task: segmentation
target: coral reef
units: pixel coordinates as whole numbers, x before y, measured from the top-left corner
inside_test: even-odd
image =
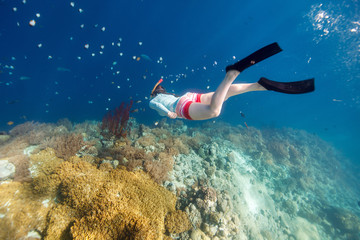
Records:
[[[360,211],[357,204],[359,193],[358,174],[349,174],[354,167],[330,145],[314,135],[301,130],[289,129],[257,129],[252,127],[232,126],[228,124],[208,122],[199,128],[186,126],[182,121],[169,122],[163,119],[155,128],[140,124],[133,119],[128,119],[132,130],[127,132],[126,138],[102,137],[100,125],[96,122],[74,124],[65,119],[53,124],[28,122],[13,129],[0,144],[0,159],[16,169],[0,185],[0,239],[13,239],[39,238],[46,239],[261,239],[360,239]]]

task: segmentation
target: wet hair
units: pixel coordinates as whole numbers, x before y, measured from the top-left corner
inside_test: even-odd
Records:
[[[164,87],[160,85],[158,85],[150,96],[152,97],[156,97],[159,94],[164,94],[173,95],[177,97],[178,97],[178,96],[172,93],[168,93]]]
[[[151,97],[154,97],[158,95],[159,94],[167,94],[167,93],[164,87],[163,87],[159,84],[155,89],[153,92],[152,94],[151,92]]]

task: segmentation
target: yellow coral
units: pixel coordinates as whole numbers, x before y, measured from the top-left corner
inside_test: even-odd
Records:
[[[16,239],[25,237],[29,231],[35,229],[42,233],[44,239],[151,239],[166,239],[165,216],[174,216],[168,213],[177,213],[183,220],[179,222],[174,222],[167,227],[169,233],[183,231],[184,227],[176,225],[186,222],[187,217],[179,211],[175,211],[176,197],[170,192],[156,183],[143,171],[130,172],[121,167],[114,170],[108,169],[102,170],[78,157],[71,157],[68,162],[57,158],[51,148],[31,157],[31,161],[38,173],[32,184],[13,183],[0,185],[1,194],[0,199],[0,213],[6,216],[0,219],[0,225],[4,230],[0,231],[0,236],[12,236]],[[11,214],[7,214],[6,203],[11,200]],[[54,204],[55,195],[60,204]],[[41,203],[47,198],[46,204]],[[11,225],[15,228],[5,227]]]
[[[165,223],[166,229],[169,233],[179,233],[187,231],[191,228],[191,225],[187,215],[185,212],[178,210],[177,211],[169,213],[166,217]]]
[[[86,162],[80,162],[76,163],[64,162],[57,172],[60,176],[61,182],[61,191],[63,202],[77,210],[78,217],[70,231],[75,239],[122,239],[126,238],[139,239],[164,239],[165,227],[164,221],[167,213],[175,211],[176,198],[173,194],[157,184],[146,174],[142,171],[130,172],[123,169],[119,168],[110,172],[100,170]]]
[[[33,176],[44,175],[48,175],[52,174],[56,167],[60,165],[60,164],[63,160],[57,157],[53,148],[45,148],[47,149],[43,150],[36,154],[30,156],[31,169],[32,173]]]
[[[59,182],[55,175],[51,175],[55,170],[63,161],[62,159],[56,157],[54,149],[48,148],[43,150],[36,154],[30,156],[30,165],[31,165],[30,169],[34,178],[32,183],[33,187],[34,193],[43,195],[50,194],[54,197],[55,191],[57,187]]]
[[[52,200],[45,198],[39,198],[34,196],[29,183],[11,182],[0,185],[0,214],[4,216],[0,218],[0,239],[24,239],[30,231],[34,230],[41,232],[46,228],[46,217],[49,210],[53,204]]]

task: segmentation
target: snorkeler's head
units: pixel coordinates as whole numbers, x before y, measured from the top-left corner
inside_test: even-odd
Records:
[[[151,92],[150,96],[153,97],[155,97],[157,94],[162,93],[166,93],[165,87],[164,89],[163,87],[159,84],[163,82],[163,81],[162,77],[155,85]]]
[[[166,93],[166,92],[165,88],[160,85],[157,85],[153,91],[152,92],[150,96],[153,97],[157,96],[157,95],[162,93]]]

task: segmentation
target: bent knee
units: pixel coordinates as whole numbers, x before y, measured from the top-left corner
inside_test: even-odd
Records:
[[[219,116],[221,112],[221,110],[212,110],[210,113],[211,118],[214,118]]]

